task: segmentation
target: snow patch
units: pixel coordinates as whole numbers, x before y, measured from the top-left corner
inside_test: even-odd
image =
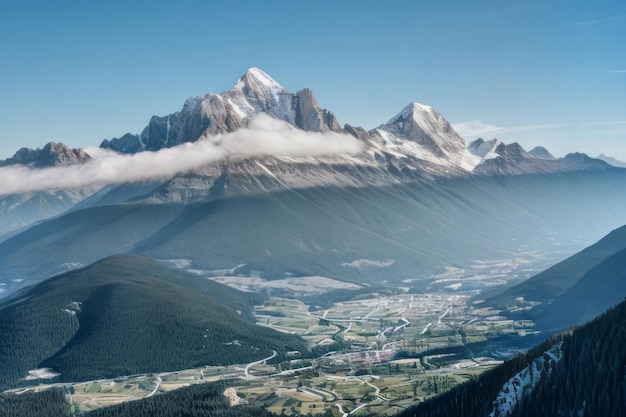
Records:
[[[533,390],[541,379],[541,373],[545,368],[549,376],[552,371],[551,364],[559,362],[562,357],[562,341],[559,344],[555,345],[541,356],[537,358],[526,368],[515,375],[504,384],[494,403],[494,408],[488,417],[504,417],[512,415],[520,401]]]
[[[462,287],[463,284],[459,282],[453,284],[451,284],[444,287],[444,288],[448,288],[453,290],[457,290]]]
[[[162,263],[168,266],[180,269],[185,269],[190,268],[192,264],[192,260],[188,259],[165,259],[160,261],[162,262]]]
[[[216,277],[208,277],[210,279],[243,291],[256,291],[278,289],[295,294],[322,294],[335,289],[357,289],[362,288],[355,284],[340,281],[320,276],[298,277],[267,281],[259,277],[251,276],[220,276]]]
[[[394,259],[381,260],[361,259],[356,260],[349,263],[342,263],[341,266],[354,268],[359,269],[363,267],[379,267],[377,268],[389,267],[395,263]]]
[[[39,368],[28,371],[28,376],[25,377],[25,380],[49,379],[55,378],[61,374],[57,373],[50,368]]]

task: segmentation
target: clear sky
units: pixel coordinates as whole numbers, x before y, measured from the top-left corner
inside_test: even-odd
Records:
[[[559,157],[570,151],[583,151],[595,156],[601,152],[626,160],[626,1],[604,1],[505,1],[428,1],[306,0],[228,2],[203,0],[155,1],[57,1],[0,0],[0,158],[8,157],[21,147],[39,147],[52,140],[76,147],[98,146],[102,139],[140,132],[153,114],[163,115],[179,110],[187,97],[230,89],[249,66],[260,67],[290,91],[311,87],[320,105],[333,111],[341,122],[371,128],[385,122],[413,100],[436,107],[469,141],[478,136],[520,143],[528,149],[542,144]]]

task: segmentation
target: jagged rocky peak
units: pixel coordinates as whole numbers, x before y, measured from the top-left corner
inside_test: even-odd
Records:
[[[114,138],[109,140],[105,138],[101,143],[99,148],[110,149],[123,153],[134,153],[139,152],[142,148],[142,144],[139,135],[128,133],[119,138]]]
[[[66,166],[83,163],[91,157],[82,149],[72,149],[62,143],[49,142],[42,148],[33,149],[27,148],[22,148],[17,151],[13,157],[0,161],[0,166],[14,165],[16,164],[27,165],[36,168],[41,168],[57,166]]]
[[[544,159],[552,160],[556,159],[545,147],[541,146],[536,146],[528,152],[528,153],[537,158]]]
[[[272,117],[286,122],[303,130],[324,132],[329,131],[342,132],[341,127],[332,113],[319,107],[310,89],[304,89],[295,94],[289,92],[267,74],[258,68],[249,68],[232,89],[218,94],[208,93],[201,97],[191,97],[185,103],[181,111],[165,116],[153,116],[148,125],[140,135],[127,134],[119,138],[103,141],[100,146],[125,153],[133,153],[145,150],[156,150],[198,140],[200,138],[234,131],[247,125],[252,118],[260,113],[265,113]]]
[[[294,105],[296,112],[296,126],[304,130],[321,132],[332,131],[338,132],[342,131],[341,127],[332,112],[324,109],[320,109],[316,100],[311,90],[306,88],[297,92],[294,97]]]
[[[496,150],[502,143],[501,141],[495,138],[488,141],[486,141],[482,138],[478,138],[470,143],[467,148],[470,153],[481,158],[493,157],[497,156]]]
[[[520,161],[532,158],[533,156],[528,152],[518,143],[514,142],[505,146],[504,152],[497,152],[500,153],[505,153],[509,155],[513,160]]]

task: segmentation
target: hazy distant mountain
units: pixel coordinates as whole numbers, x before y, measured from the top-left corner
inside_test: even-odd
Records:
[[[261,294],[240,292],[221,284],[166,267],[152,259],[131,255],[117,255],[82,269],[52,278],[12,299],[0,304],[0,372],[0,386],[14,383],[26,376],[28,370],[45,367],[52,368],[63,382],[156,371],[183,369],[207,364],[220,365],[249,362],[272,355],[272,348],[282,353],[293,350],[307,351],[306,345],[299,337],[278,332],[254,324],[252,306],[264,302]]]
[[[609,164],[613,166],[622,168],[626,168],[626,162],[623,162],[615,158],[601,154],[596,158],[602,160]]]
[[[93,190],[89,188],[69,189],[35,192],[5,196],[0,196],[0,241],[4,234],[20,229],[46,218],[50,218],[66,211],[85,198],[92,194]],[[83,149],[71,149],[62,143],[50,142],[40,149],[23,148],[17,151],[13,157],[0,161],[0,167],[6,167],[18,165],[23,165],[35,168],[57,167],[84,163],[91,158]]]
[[[80,189],[70,189],[47,191],[25,193],[0,197],[0,241],[7,237],[9,233],[22,229],[42,220],[54,217],[72,208],[78,203],[92,194],[93,190],[86,188]]]
[[[529,155],[530,154],[538,158],[551,160],[556,159],[547,149],[542,146],[537,146],[535,147],[529,151]]]
[[[135,252],[163,259],[188,259],[194,269],[205,270],[229,269],[245,263],[236,273],[258,274],[269,280],[290,276],[320,275],[360,283],[378,283],[383,280],[423,279],[445,266],[464,266],[476,259],[514,259],[518,252],[542,250],[550,252],[565,250],[571,253],[597,237],[598,231],[614,228],[623,222],[623,208],[626,204],[626,172],[591,171],[584,173],[569,173],[541,176],[471,177],[397,184],[392,186],[346,187],[331,186],[281,190],[276,177],[225,173],[208,185],[202,177],[188,176],[162,185],[131,201],[83,208],[38,225],[0,244],[0,280],[8,290],[119,252]],[[347,266],[359,259],[394,260],[383,267],[370,266],[359,268]],[[195,202],[173,202],[175,197],[188,198],[196,192]],[[122,188],[110,191],[123,196]],[[19,285],[13,279],[25,279]]]
[[[596,243],[520,284],[508,289],[503,293],[490,299],[488,303],[506,308],[529,315],[545,329],[568,326],[589,320],[626,297],[626,226],[615,230]]]

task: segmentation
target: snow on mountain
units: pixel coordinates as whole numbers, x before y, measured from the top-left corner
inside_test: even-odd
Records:
[[[304,170],[297,182],[302,186],[322,185],[331,178],[341,177],[351,185],[371,180],[371,174],[348,179],[344,173],[350,170],[375,171],[388,183],[401,182],[416,176],[463,176],[473,173],[484,175],[509,175],[556,172],[565,166],[569,171],[575,166],[570,163],[560,164],[543,148],[537,147],[530,154],[517,144],[506,145],[496,139],[486,141],[479,139],[468,145],[439,112],[430,106],[413,102],[404,108],[386,123],[369,131],[347,125],[342,128],[331,111],[320,108],[311,90],[304,89],[292,94],[267,74],[258,68],[249,68],[232,89],[219,94],[209,93],[201,97],[193,97],[187,100],[181,111],[162,117],[154,116],[140,135],[127,134],[118,139],[104,140],[101,146],[125,153],[133,153],[143,150],[156,150],[212,137],[216,135],[235,131],[248,125],[255,116],[264,113],[275,119],[281,120],[301,130],[319,132],[334,132],[351,135],[365,144],[360,155],[337,155],[320,158],[289,158],[288,163],[277,156],[263,158],[263,169],[257,164],[231,163],[229,170],[241,173],[244,166],[246,175],[269,175],[281,183],[294,183],[284,178],[286,172],[293,174],[295,168],[286,166],[290,164]],[[591,164],[582,164],[587,170]],[[273,172],[269,167],[277,167]]]
[[[414,102],[405,107],[402,111],[376,130],[386,132],[396,137],[418,144],[420,148],[413,148],[418,152],[413,155],[424,157],[426,152],[429,156],[425,158],[444,165],[448,163],[461,166],[462,158],[465,147],[465,140],[458,135],[446,119],[432,107]],[[405,145],[404,147],[409,149],[413,147]]]
[[[515,375],[505,383],[493,404],[494,408],[489,415],[491,417],[504,417],[512,415],[516,410],[518,406],[526,395],[530,395],[530,393],[544,376],[549,377],[554,368],[553,365],[559,362],[563,356],[562,347],[562,341],[547,351],[541,356],[537,358],[526,368]]]
[[[237,115],[245,122],[255,115],[261,112],[265,112],[271,116],[289,123],[295,125],[296,113],[293,104],[293,97],[288,91],[264,72],[257,68],[250,68],[246,72],[239,80],[232,90],[222,93],[222,97],[230,104]]]
[[[464,164],[469,167],[472,171],[485,160],[496,158],[500,156],[496,151],[497,147],[502,143],[497,139],[493,139],[489,141],[485,141],[481,138],[479,138],[469,144],[464,154]]]

